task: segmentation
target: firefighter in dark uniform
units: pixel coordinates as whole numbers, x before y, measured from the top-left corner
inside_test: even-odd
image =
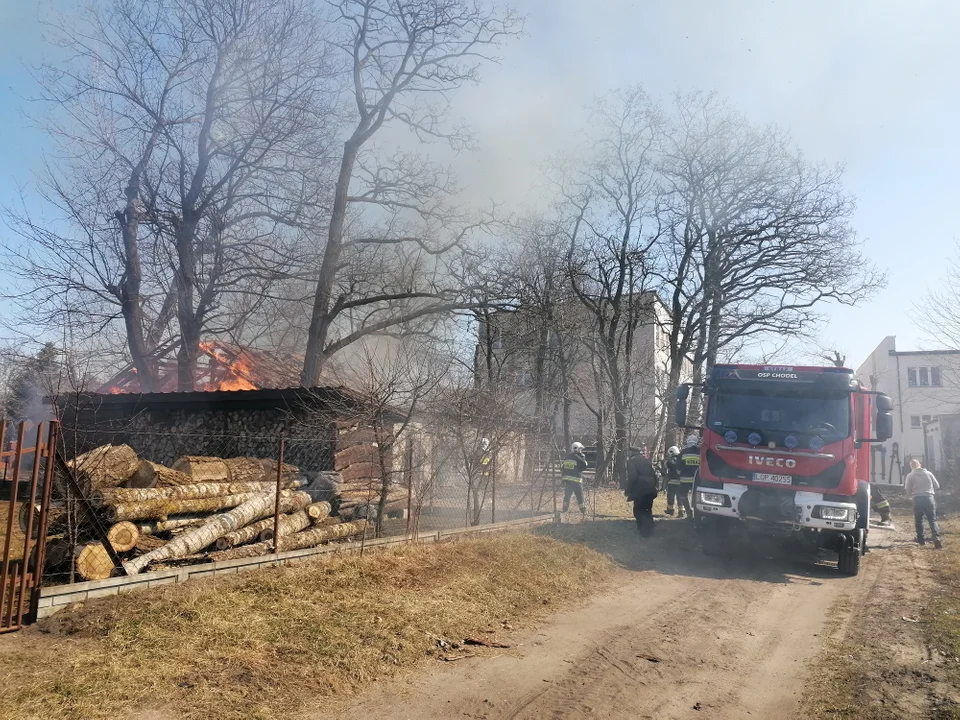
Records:
[[[679,463],[680,457],[680,452],[679,448],[675,446],[671,446],[667,451],[666,469],[667,481],[667,501],[666,514],[670,516],[674,515],[677,491],[680,485]],[[683,512],[681,507],[681,518]]]
[[[564,459],[561,466],[561,478],[564,490],[562,513],[568,512],[570,503],[571,495],[575,496],[582,516],[586,516],[586,507],[583,496],[583,472],[587,467],[584,451],[584,446],[578,442],[573,442],[571,450]]]
[[[871,484],[871,501],[874,509],[879,513],[882,525],[891,523],[891,515],[890,504],[882,494],[876,484]]]
[[[693,434],[687,437],[686,446],[679,456],[678,463],[678,473],[680,477],[680,483],[676,495],[680,510],[679,511],[681,518],[685,510],[688,517],[693,521],[693,515],[690,503],[690,496],[700,463],[700,456],[699,437]]]
[[[625,491],[627,499],[633,502],[633,513],[641,536],[648,537],[654,532],[654,522],[652,512],[653,503],[659,491],[659,478],[650,460],[637,450],[627,461]]]

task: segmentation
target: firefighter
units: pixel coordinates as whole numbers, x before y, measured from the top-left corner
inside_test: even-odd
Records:
[[[680,477],[680,483],[676,491],[676,496],[679,506],[679,516],[683,517],[684,510],[688,517],[693,521],[693,515],[690,504],[690,494],[700,465],[700,440],[697,435],[692,434],[686,438],[686,446],[679,456],[678,461],[678,473]]]
[[[671,446],[667,451],[666,469],[667,481],[667,501],[666,514],[673,517],[677,490],[680,484],[679,463],[680,449],[675,446]],[[681,507],[681,518],[683,511]]]
[[[488,438],[481,438],[480,445],[481,454],[480,461],[480,473],[484,483],[489,480],[490,472],[491,468],[492,454],[490,450],[490,442]]]
[[[587,468],[587,464],[584,453],[584,446],[578,442],[574,442],[571,447],[571,451],[564,459],[561,466],[562,472],[561,478],[564,489],[564,495],[562,509],[563,514],[569,511],[571,495],[575,495],[582,517],[586,516],[586,507],[583,496],[583,471]]]
[[[649,537],[654,531],[654,522],[652,512],[653,503],[659,491],[659,478],[650,460],[641,453],[635,451],[627,462],[625,492],[627,499],[633,502],[633,512],[641,537]]]
[[[872,501],[874,501],[873,508],[879,513],[882,524],[886,525],[891,523],[891,515],[890,504],[882,494],[876,485],[871,485],[871,493]]]

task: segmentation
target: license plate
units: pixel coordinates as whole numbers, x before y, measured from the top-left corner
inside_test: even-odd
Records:
[[[753,473],[753,482],[759,482],[779,484],[791,485],[793,480],[792,476],[781,475],[762,473]]]

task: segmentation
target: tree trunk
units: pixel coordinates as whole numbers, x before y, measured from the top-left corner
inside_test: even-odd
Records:
[[[287,515],[281,517],[276,529],[279,533],[281,538],[287,535],[298,532],[307,528],[311,525],[311,518],[305,510],[300,511]],[[257,537],[262,542],[267,542],[274,539],[274,526],[272,522],[269,525],[261,530]]]
[[[230,482],[226,483],[210,482],[155,488],[117,488],[98,491],[90,495],[90,502],[94,507],[164,500],[185,500],[210,498],[248,493],[275,491],[276,483],[268,482]],[[281,482],[281,490],[298,488],[302,485],[302,481]]]
[[[222,458],[195,456],[183,456],[175,461],[173,468],[192,477],[194,483],[203,482],[227,482],[230,478],[230,470]]]
[[[228,467],[229,477],[231,482],[261,482],[269,480],[276,481],[276,472],[269,477],[266,473],[263,463],[258,459],[252,458],[241,457],[225,459],[224,464]]]
[[[127,483],[127,487],[134,488],[144,488],[165,487],[190,484],[197,482],[191,475],[147,460],[142,460],[136,472]]]
[[[224,550],[253,541],[258,538],[263,531],[268,530],[272,532],[274,524],[274,517],[269,517],[228,533],[216,541],[217,550]],[[330,509],[329,503],[321,502],[308,505],[303,511],[310,521],[319,521],[329,515]],[[290,513],[298,509],[290,499],[281,499],[281,513]]]
[[[138,528],[134,523],[127,521],[122,521],[111,526],[108,531],[107,538],[114,550],[119,553],[129,551],[135,547],[140,538],[140,532]]]
[[[342,248],[350,185],[356,160],[360,149],[360,141],[353,138],[345,142],[328,227],[328,234],[316,288],[300,385],[310,388],[320,384],[320,373],[326,358],[324,353],[328,331],[333,319],[330,315],[332,293],[336,278]]]
[[[244,494],[187,500],[160,500],[136,502],[108,506],[107,516],[110,521],[149,519],[165,519],[172,515],[202,513],[211,513],[219,510],[233,508],[261,495],[261,493],[244,493]],[[274,493],[269,493],[272,498]]]
[[[141,534],[145,536],[195,526],[201,524],[209,519],[209,515],[182,515],[170,517],[164,520],[158,520],[150,522],[143,522],[137,523],[137,527]]]
[[[367,520],[356,520],[349,523],[320,526],[280,538],[280,550],[285,551],[313,547],[328,541],[352,536],[363,533],[367,527]],[[222,551],[209,553],[208,559],[214,562],[254,557],[269,554],[273,552],[272,542],[262,542]]]
[[[139,460],[134,450],[127,445],[111,445],[107,444],[94,449],[67,462],[67,466],[74,471],[79,486],[84,493],[88,494],[95,490],[120,486],[129,480],[139,467]]]
[[[275,496],[270,493],[263,493],[252,497],[228,512],[216,516],[199,527],[188,530],[164,546],[137,558],[124,563],[124,567],[129,575],[137,574],[152,562],[168,558],[178,557],[194,553],[210,545],[227,533],[249,524],[273,512],[275,507]],[[298,492],[304,506],[309,504],[310,498],[306,493]]]
[[[22,503],[18,512],[18,521],[21,534],[26,534],[31,511],[33,515],[32,538],[36,539],[39,535],[41,507],[39,503]],[[66,523],[66,507],[64,501],[51,501],[48,511],[48,535],[53,535],[61,533]]]

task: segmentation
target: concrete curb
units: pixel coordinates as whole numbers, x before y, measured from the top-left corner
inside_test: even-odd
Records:
[[[353,541],[242,559],[200,564],[181,568],[143,573],[133,576],[127,576],[41,588],[38,606],[38,619],[51,615],[72,603],[170,584],[179,584],[195,578],[228,575],[253,569],[288,565],[329,554],[354,554],[413,543],[435,543],[476,534],[522,529],[552,523],[554,517],[550,514],[493,524],[421,534],[418,538],[403,536],[369,540],[364,543]]]

